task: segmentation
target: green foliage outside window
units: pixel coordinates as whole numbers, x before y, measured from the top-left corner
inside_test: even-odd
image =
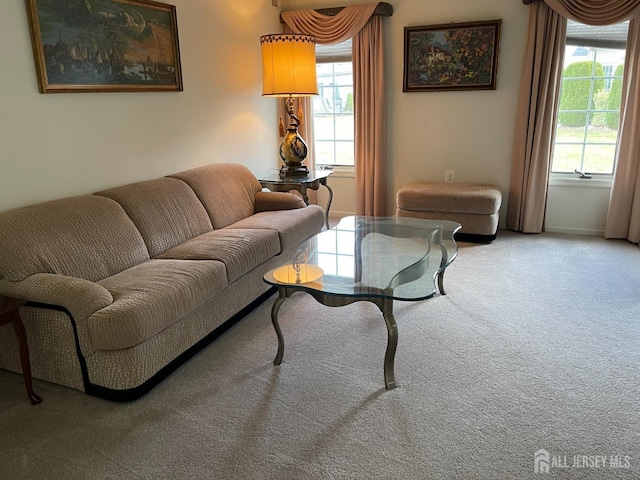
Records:
[[[609,92],[602,90],[594,94],[593,99],[595,110],[592,114],[591,118],[590,125],[600,127],[606,126],[606,117],[607,113],[603,111],[608,109],[609,96]]]
[[[619,110],[621,106],[622,84],[622,78],[615,78],[612,82],[611,88],[609,93],[607,109],[614,110]],[[609,129],[617,130],[619,126],[620,113],[616,112],[608,112],[605,119],[606,125]],[[622,77],[624,68],[624,65],[619,65],[615,71],[614,76],[618,77]]]
[[[604,77],[604,69],[600,63],[596,63],[595,67],[595,71],[592,71],[594,63],[590,61],[571,63],[564,71],[560,99],[558,121],[561,125],[575,127],[581,127],[587,124],[587,112],[567,112],[567,110],[588,110],[590,102],[594,101],[593,96],[604,89],[605,81],[601,78],[593,81],[593,91],[591,91],[591,80],[592,72],[595,77]]]
[[[354,106],[353,95],[350,91],[347,95],[347,97],[346,102],[343,111],[345,113],[353,113],[354,111]]]

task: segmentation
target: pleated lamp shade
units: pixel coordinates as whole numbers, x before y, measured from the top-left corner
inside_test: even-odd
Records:
[[[318,94],[316,73],[315,38],[309,35],[297,34],[271,34],[260,37],[263,67],[263,96],[309,96]]]

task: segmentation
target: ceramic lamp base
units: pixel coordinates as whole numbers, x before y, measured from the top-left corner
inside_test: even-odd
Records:
[[[285,136],[283,139],[279,149],[280,157],[286,165],[281,168],[280,177],[289,177],[294,176],[298,177],[308,175],[308,168],[302,164],[306,157],[308,152],[308,146],[299,134],[295,125],[291,124],[288,128]]]

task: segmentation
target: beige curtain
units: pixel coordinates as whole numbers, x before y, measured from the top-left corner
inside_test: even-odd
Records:
[[[357,215],[376,216],[386,216],[386,186],[385,135],[384,69],[382,35],[382,18],[378,15],[370,20],[353,40],[354,83],[356,166],[355,171],[356,177]]]
[[[640,243],[640,85],[640,19],[636,18],[630,21],[624,72],[619,140],[614,178],[605,228],[605,238],[623,238],[635,243]]]
[[[522,74],[516,124],[508,206],[506,224],[507,228],[526,233],[539,233],[543,230],[548,188],[549,173],[555,135],[555,128],[565,44],[566,20],[542,2],[538,2],[531,6],[529,21],[528,45]]]
[[[384,61],[382,43],[382,21],[380,17],[372,15],[378,3],[347,6],[334,16],[325,15],[313,10],[282,11],[282,17],[286,25],[292,32],[313,35],[319,44],[335,44],[353,37],[354,102],[355,110],[355,161],[357,200],[357,215],[383,216],[386,214],[385,145],[384,113]],[[310,118],[306,118],[306,140],[312,139]]]
[[[559,90],[561,78],[567,18],[586,24],[597,25],[607,25],[621,22],[640,15],[640,0],[538,0],[531,7],[529,22],[529,36],[525,64],[522,77],[514,143],[512,169],[507,217],[507,227],[513,230],[537,234],[543,230],[550,166],[552,156]],[[619,134],[619,149],[630,150],[622,143],[633,142],[633,136],[628,134],[632,127],[628,127],[625,135]],[[627,103],[629,107],[640,98],[634,95]],[[636,83],[640,78],[636,77],[631,83]],[[639,123],[634,123],[636,130]],[[639,161],[636,154],[634,161]],[[622,111],[623,119],[626,112]]]

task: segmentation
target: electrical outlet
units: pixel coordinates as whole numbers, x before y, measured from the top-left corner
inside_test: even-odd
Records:
[[[453,183],[454,181],[454,176],[455,172],[453,171],[445,171],[445,183]]]
[[[271,0],[272,6],[277,7],[278,7],[278,0]]]

